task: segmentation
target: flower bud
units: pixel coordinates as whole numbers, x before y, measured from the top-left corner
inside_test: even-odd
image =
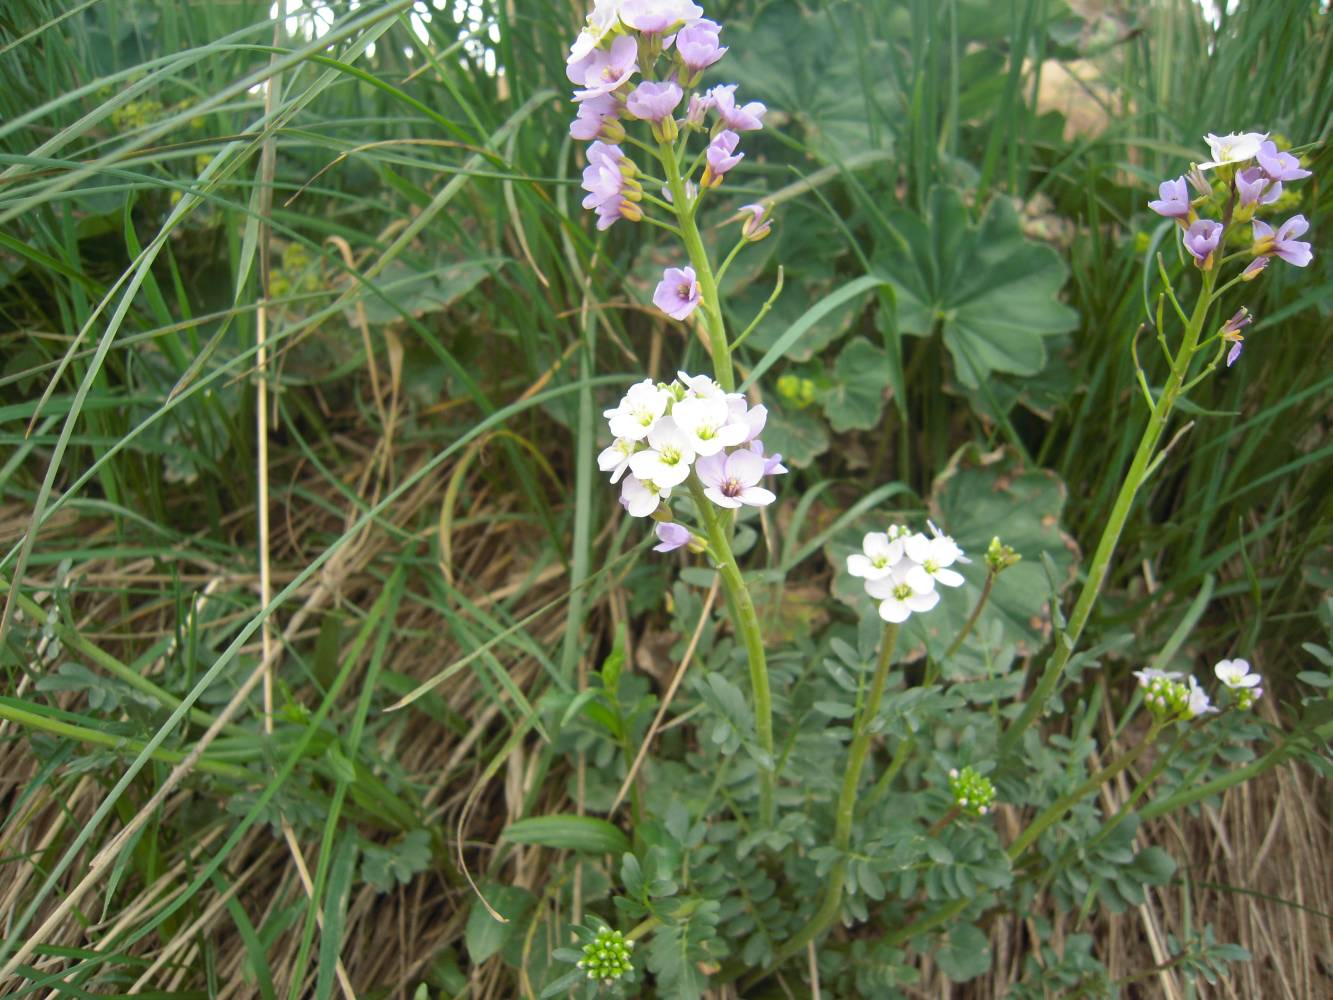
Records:
[[[991,572],[997,575],[1004,570],[1018,563],[1022,557],[1012,547],[1002,543],[998,536],[994,536],[991,541],[986,551],[985,558],[986,563]]]
[[[956,768],[949,770],[949,788],[955,802],[955,806],[963,812],[973,816],[984,816],[989,812],[995,800],[995,788],[991,781],[977,772],[974,768],[968,766],[960,770]]]

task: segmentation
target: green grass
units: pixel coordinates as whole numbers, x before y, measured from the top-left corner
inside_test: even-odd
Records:
[[[631,668],[660,692],[670,656],[674,563],[647,556],[593,467],[605,406],[654,359],[656,375],[704,365],[703,348],[644,309],[657,256],[643,231],[595,235],[579,203],[562,61],[582,12],[556,2],[486,3],[480,41],[505,70],[489,74],[446,11],[436,12],[423,46],[408,23],[409,0],[344,8],[324,37],[275,35],[267,3],[16,0],[0,12],[0,584],[1,720],[0,899],[7,901],[0,958],[15,994],[99,995],[140,985],[164,996],[214,995],[233,982],[266,997],[335,994],[339,956],[362,997],[429,987],[433,995],[514,996],[542,990],[560,921],[523,923],[507,962],[479,962],[464,868],[497,901],[511,882],[558,902],[583,871],[494,844],[511,818],[586,810],[591,757],[551,707],[587,686],[619,627],[629,628]],[[822,543],[866,492],[913,509],[960,445],[1012,446],[1069,488],[1064,526],[1086,551],[1096,541],[1145,418],[1126,345],[1154,292],[1148,191],[1199,151],[1203,132],[1269,128],[1300,145],[1316,175],[1299,190],[1318,256],[1304,272],[1277,270],[1232,295],[1257,315],[1242,362],[1195,393],[1190,421],[1132,516],[1093,629],[1133,634],[1132,656],[1153,656],[1206,585],[1214,595],[1189,641],[1196,648],[1263,662],[1286,716],[1296,711],[1302,642],[1326,641],[1313,609],[1329,575],[1329,315],[1330,29],[1319,3],[1245,4],[1214,33],[1186,0],[1123,4],[1124,21],[1077,25],[1055,0],[957,3],[827,3],[846,49],[845,107],[750,93],[785,112],[737,174],[738,194],[783,189],[773,244],[805,253],[760,264],[752,287],[770,291],[776,262],[788,265],[782,325],[859,277],[897,242],[890,209],[923,210],[938,183],[968,189],[970,202],[1041,197],[1074,238],[1056,242],[1071,275],[1061,294],[1081,317],[1032,385],[1006,376],[964,392],[938,337],[899,336],[887,293],[859,296],[837,335],[865,335],[895,359],[892,406],[783,484],[787,538],[767,557],[772,580],[828,594]],[[1033,105],[1041,58],[1075,59],[1108,124],[1070,139]],[[737,356],[766,399],[781,402],[779,375],[832,379],[835,347],[802,362],[749,342]],[[761,3],[712,3],[740,52]],[[259,316],[265,324],[270,438],[257,439]],[[261,697],[264,633],[277,649],[274,722],[267,733]],[[658,753],[684,762],[689,723],[666,733]],[[1160,244],[1168,270],[1190,282],[1168,231]],[[273,537],[260,552],[256,498],[269,504]],[[997,420],[993,394],[1029,394]],[[274,571],[272,601],[260,601],[261,565]],[[1141,660],[1109,662],[1118,683]],[[837,111],[856,131],[823,128]]]

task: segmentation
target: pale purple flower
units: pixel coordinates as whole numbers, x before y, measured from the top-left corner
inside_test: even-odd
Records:
[[[1258,154],[1261,144],[1267,137],[1268,133],[1235,133],[1219,136],[1210,133],[1204,136],[1213,157],[1210,161],[1197,165],[1202,170],[1223,165],[1244,162],[1254,158]]]
[[[608,50],[595,50],[586,60],[583,83],[585,89],[576,91],[574,97],[575,101],[582,102],[602,94],[610,94],[628,81],[632,74],[638,71],[637,56],[637,42],[633,36],[623,35],[614,40]]]
[[[655,527],[655,532],[659,540],[659,544],[654,546],[653,550],[659,552],[668,552],[682,547],[690,543],[692,537],[690,531],[678,523],[672,522],[658,522]]]
[[[1223,326],[1220,332],[1222,339],[1232,343],[1226,359],[1227,367],[1231,367],[1240,356],[1242,351],[1244,338],[1239,331],[1252,322],[1252,317],[1247,307],[1241,307]]]
[[[766,406],[758,404],[744,411],[742,418],[747,428],[747,435],[743,443],[753,442],[762,432],[766,424],[768,413]]]
[[[626,98],[626,108],[636,118],[658,124],[670,116],[683,99],[683,92],[680,86],[673,81],[661,82],[646,81],[639,84]]]
[[[741,106],[737,105],[735,99],[736,84],[714,86],[708,93],[725,128],[738,132],[762,129],[762,120],[767,108],[760,102],[751,102]]]
[[[782,463],[782,453],[775,453],[771,455],[765,455],[763,442],[757,438],[748,443],[749,449],[764,460],[765,464],[764,471],[764,476],[785,474],[789,471]]]
[[[582,141],[601,139],[616,141],[623,137],[624,130],[618,123],[620,105],[612,94],[600,94],[578,104],[576,116],[570,127],[571,138]]]
[[[1275,233],[1269,224],[1257,219],[1253,221],[1254,254],[1264,256],[1275,255],[1293,266],[1304,267],[1309,264],[1313,256],[1310,243],[1296,239],[1308,230],[1308,223],[1303,215],[1296,215],[1281,224]]]
[[[635,202],[642,192],[637,183],[629,180],[627,174],[633,172],[633,167],[618,146],[595,141],[587,149],[588,166],[584,169],[582,186],[588,193],[582,203],[585,209],[595,210],[598,217],[597,228],[604,231],[622,217],[636,222],[643,214]]]
[[[683,269],[675,268],[665,269],[663,278],[656,287],[653,297],[654,304],[671,318],[683,321],[693,312],[700,302],[700,288],[693,268],[688,266]]]
[[[768,210],[764,205],[757,203],[741,206],[738,217],[742,219],[742,237],[752,242],[756,242],[763,239],[771,233],[772,226],[771,221],[768,217]]]
[[[624,0],[620,8],[620,19],[627,26],[646,34],[660,34],[670,30],[683,23],[688,24],[703,17],[703,9],[689,0]]]
[[[706,95],[700,95],[696,93],[691,96],[687,107],[686,122],[698,128],[704,124],[707,112],[715,105],[713,99]]]
[[[720,184],[724,175],[739,163],[745,153],[734,153],[740,139],[736,132],[724,129],[713,138],[706,150],[707,167],[701,182],[705,187],[715,187]]]
[[[670,489],[660,487],[650,481],[641,481],[632,474],[626,476],[622,482],[620,502],[629,515],[635,517],[646,517],[656,511],[662,499],[670,496]]]
[[[691,78],[718,61],[728,51],[727,47],[720,45],[720,25],[710,20],[701,19],[680,30],[673,40],[682,63]]]
[[[1299,159],[1288,152],[1280,152],[1273,141],[1269,140],[1261,144],[1256,155],[1261,169],[1273,180],[1278,182],[1298,180],[1311,176],[1311,172],[1301,168]]]
[[[1185,248],[1194,256],[1201,266],[1207,266],[1213,252],[1218,246],[1224,227],[1218,222],[1205,219],[1198,219],[1181,235]]]
[[[1256,204],[1271,204],[1281,196],[1283,188],[1281,181],[1272,180],[1261,168],[1253,167],[1238,172],[1236,176],[1236,185],[1241,206],[1245,207]]]
[[[1266,256],[1259,256],[1250,263],[1242,272],[1240,276],[1242,281],[1251,281],[1256,279],[1265,270],[1269,263],[1270,258]]]
[[[743,505],[764,506],[776,501],[776,494],[758,485],[765,473],[765,459],[751,451],[742,448],[729,454],[721,452],[698,460],[694,469],[704,487],[705,495],[718,506],[735,509]]]
[[[1167,218],[1184,218],[1190,214],[1191,208],[1188,187],[1185,176],[1163,181],[1159,185],[1159,199],[1150,201],[1147,206],[1154,212]]]
[[[582,86],[592,54],[606,34],[613,30],[619,22],[619,10],[624,0],[595,0],[594,7],[587,17],[585,26],[576,39],[567,58],[567,74],[572,83]]]

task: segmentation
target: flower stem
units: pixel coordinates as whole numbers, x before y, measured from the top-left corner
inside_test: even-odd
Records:
[[[1096,549],[1080,595],[1069,617],[1065,631],[1057,637],[1056,646],[1031,696],[1016,720],[1001,736],[998,749],[1001,757],[1013,751],[1025,731],[1043,710],[1075,648],[1105,581],[1116,546],[1139,489],[1143,484],[1169,416],[1181,392],[1207,316],[1217,275],[1215,269],[1203,272],[1202,287],[1169,376],[1153,408],[1128,472],[1123,482]]]
[[[990,596],[994,583],[996,572],[992,569],[988,573],[984,582],[982,591],[973,609],[955,639],[943,655],[942,660],[947,662],[959,649],[974,627]]]
[[[846,866],[846,854],[850,844],[858,785],[874,733],[872,726],[878,716],[900,627],[894,623],[887,623],[885,629],[870,693],[854,723],[853,736],[838,802],[835,822],[834,845],[840,856],[826,876],[826,891],[819,907],[806,925],[792,938],[776,951],[772,965],[776,966],[801,950],[823,933],[836,918],[841,904]]]
[[[735,627],[746,649],[756,720],[756,731],[760,748],[767,760],[759,769],[760,783],[760,818],[765,829],[772,826],[774,814],[774,752],[772,718],[772,701],[761,628],[753,602],[732,550],[726,528],[715,512],[693,472],[687,482],[701,519],[721,577]]]
[[[676,149],[671,143],[661,142],[659,146],[660,158],[664,166],[681,237],[700,286],[701,306],[704,312],[715,376],[725,392],[732,392],[735,388],[735,379],[714,272],[697,226],[690,201],[687,197]]]

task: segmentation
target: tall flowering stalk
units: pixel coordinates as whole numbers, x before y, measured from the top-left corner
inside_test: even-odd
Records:
[[[738,101],[735,84],[700,90],[701,75],[725,55],[720,25],[704,17],[704,9],[689,0],[597,0],[570,52],[566,72],[575,89],[571,137],[588,143],[584,207],[596,213],[598,229],[607,230],[618,222],[645,223],[669,230],[681,240],[687,260],[665,269],[652,301],[669,318],[684,323],[700,312],[714,369],[713,378],[680,373],[677,382],[654,384],[650,378],[632,387],[617,407],[605,412],[614,441],[600,456],[599,465],[621,484],[621,503],[629,514],[657,519],[658,552],[684,547],[707,553],[720,573],[735,627],[747,653],[760,751],[760,814],[765,826],[773,822],[775,784],[771,693],[759,619],[730,544],[735,509],[770,504],[777,496],[762,484],[768,476],[785,472],[779,455],[767,456],[758,437],[767,414],[763,406],[750,407],[737,388],[714,268],[696,222],[701,206],[743,158],[740,134],[762,128],[764,105]],[[763,206],[746,206],[733,253],[769,234],[770,224]],[[674,490],[692,497],[698,532],[679,524],[671,507]],[[661,197],[644,188],[647,179]]]
[[[1239,331],[1251,321],[1248,309],[1242,309],[1206,337],[1211,308],[1233,285],[1258,279],[1274,258],[1296,267],[1305,267],[1313,259],[1310,244],[1299,239],[1309,227],[1304,215],[1295,215],[1275,226],[1257,216],[1280,196],[1283,185],[1310,176],[1295,156],[1279,150],[1266,133],[1237,133],[1205,136],[1212,157],[1178,178],[1163,181],[1157,198],[1147,204],[1152,211],[1178,223],[1183,247],[1201,276],[1201,287],[1192,311],[1185,313],[1159,259],[1159,271],[1166,286],[1156,314],[1157,333],[1171,369],[1160,392],[1154,397],[1140,368],[1138,381],[1150,407],[1149,419],[1097,546],[1082,589],[1063,633],[1022,713],[1000,738],[1000,753],[1011,752],[1051,696],[1075,648],[1106,578],[1114,550],[1137,494],[1164,456],[1157,448],[1170,416],[1181,396],[1215,369],[1225,354],[1228,367],[1239,359],[1244,338]],[[1164,300],[1168,301],[1184,329],[1174,355],[1167,345],[1163,324]],[[1215,343],[1213,359],[1202,371],[1191,377],[1192,362]],[[1228,237],[1240,233],[1245,248],[1227,253]],[[1226,282],[1221,279],[1224,266],[1244,262]]]

